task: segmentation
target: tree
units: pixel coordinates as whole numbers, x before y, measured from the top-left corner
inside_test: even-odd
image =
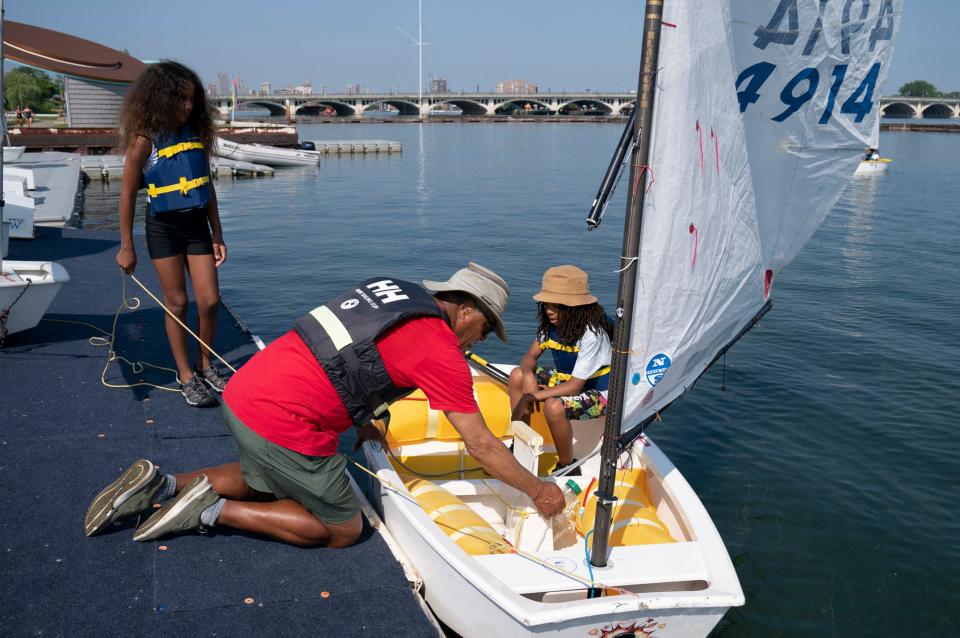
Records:
[[[35,112],[49,112],[58,107],[52,98],[60,92],[59,84],[46,73],[40,70],[26,67],[16,67],[4,75],[4,89],[5,95],[4,106],[5,110],[12,110],[29,105]]]
[[[901,86],[898,92],[899,95],[909,97],[941,97],[940,93],[934,85],[928,82],[921,80],[917,80],[905,84]]]

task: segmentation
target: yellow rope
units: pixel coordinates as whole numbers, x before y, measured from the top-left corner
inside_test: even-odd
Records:
[[[101,382],[105,387],[122,389],[138,387],[150,387],[169,392],[180,392],[179,387],[173,388],[159,385],[143,381],[132,384],[114,384],[107,381],[106,374],[111,362],[118,360],[127,363],[135,374],[141,374],[146,367],[173,372],[178,387],[180,382],[177,370],[141,361],[132,361],[118,354],[114,348],[116,340],[116,328],[120,314],[125,310],[135,310],[140,307],[140,299],[136,297],[127,297],[125,282],[121,273],[121,303],[114,316],[111,331],[108,332],[97,326],[86,322],[78,321],[54,319],[44,319],[42,321],[86,326],[95,330],[107,337],[94,336],[88,337],[88,343],[94,347],[109,347],[108,354],[101,372]]]
[[[226,366],[235,374],[237,371],[233,366],[207,344],[167,308],[164,305],[154,294],[131,273],[128,275],[172,318],[185,330],[199,342],[207,351],[215,356]]]

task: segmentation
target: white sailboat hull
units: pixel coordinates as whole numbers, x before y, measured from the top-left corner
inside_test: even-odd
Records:
[[[272,166],[287,166],[318,165],[320,158],[319,154],[314,151],[281,148],[254,144],[242,144],[219,138],[217,142],[217,155],[223,158]]]
[[[882,158],[878,160],[862,160],[858,166],[854,174],[857,175],[871,175],[885,172],[888,166],[893,161],[887,158]]]
[[[437,617],[463,637],[610,636],[633,632],[637,635],[705,637],[731,606],[743,605],[744,596],[728,554],[707,512],[677,469],[650,440],[641,437],[627,461],[651,470],[650,493],[677,543],[612,547],[607,568],[594,570],[596,583],[626,589],[633,593],[586,599],[586,584],[519,554],[468,555],[452,541],[409,494],[395,490],[403,483],[380,446],[369,442],[363,445],[368,467],[384,481],[373,489],[372,499],[387,527],[421,579],[424,597]],[[432,481],[460,498],[495,527],[505,505],[493,491],[509,490],[493,479]],[[581,577],[589,578],[583,540],[569,548],[534,552],[537,556]],[[584,465],[583,488],[600,467],[596,457]],[[405,446],[401,454],[408,458],[415,455],[414,446]],[[528,518],[525,525],[537,524]]]
[[[11,309],[6,324],[8,335],[35,327],[44,315],[63,284],[70,280],[68,273],[59,263],[51,262],[11,261],[4,259],[0,273],[0,310]]]

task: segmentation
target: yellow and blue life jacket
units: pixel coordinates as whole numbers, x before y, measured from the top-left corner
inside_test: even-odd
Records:
[[[551,376],[547,386],[552,387],[571,378],[578,357],[579,349],[578,345],[566,345],[560,342],[559,336],[555,328],[551,325],[545,338],[542,337],[539,346],[541,350],[551,350],[556,370]],[[585,381],[584,390],[595,389],[602,392],[607,391],[609,379],[610,366],[606,365],[597,370]]]
[[[185,126],[174,133],[156,136],[152,141],[158,157],[156,164],[144,171],[144,179],[150,200],[150,209],[153,214],[191,209],[204,206],[210,201],[211,195],[209,164],[207,153],[201,141],[192,130]]]

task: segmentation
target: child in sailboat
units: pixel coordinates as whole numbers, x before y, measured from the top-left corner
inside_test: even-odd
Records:
[[[151,65],[144,71],[125,99],[120,118],[121,147],[126,155],[119,205],[120,247],[115,260],[125,273],[133,273],[137,263],[133,240],[133,219],[137,191],[144,186],[147,190],[146,236],[148,251],[157,272],[165,306],[186,324],[188,306],[185,274],[189,274],[199,315],[199,336],[206,344],[213,344],[220,301],[217,270],[227,258],[227,249],[223,240],[216,195],[209,173],[209,153],[215,142],[215,131],[202,83],[193,71],[176,62],[163,61]],[[181,393],[189,405],[204,407],[218,404],[213,392],[222,393],[228,379],[211,362],[209,351],[200,345],[196,368],[190,364],[188,333],[170,317],[166,317],[166,331],[178,372]]]
[[[549,268],[543,275],[541,290],[532,298],[538,302],[539,327],[537,337],[510,376],[509,389],[513,419],[527,418],[530,410],[536,402],[542,402],[544,415],[551,432],[559,459],[557,470],[574,463],[572,420],[591,419],[604,415],[612,352],[611,343],[613,323],[590,291],[587,273],[572,264]],[[555,368],[549,369],[537,365],[539,357],[548,350],[552,352]]]

